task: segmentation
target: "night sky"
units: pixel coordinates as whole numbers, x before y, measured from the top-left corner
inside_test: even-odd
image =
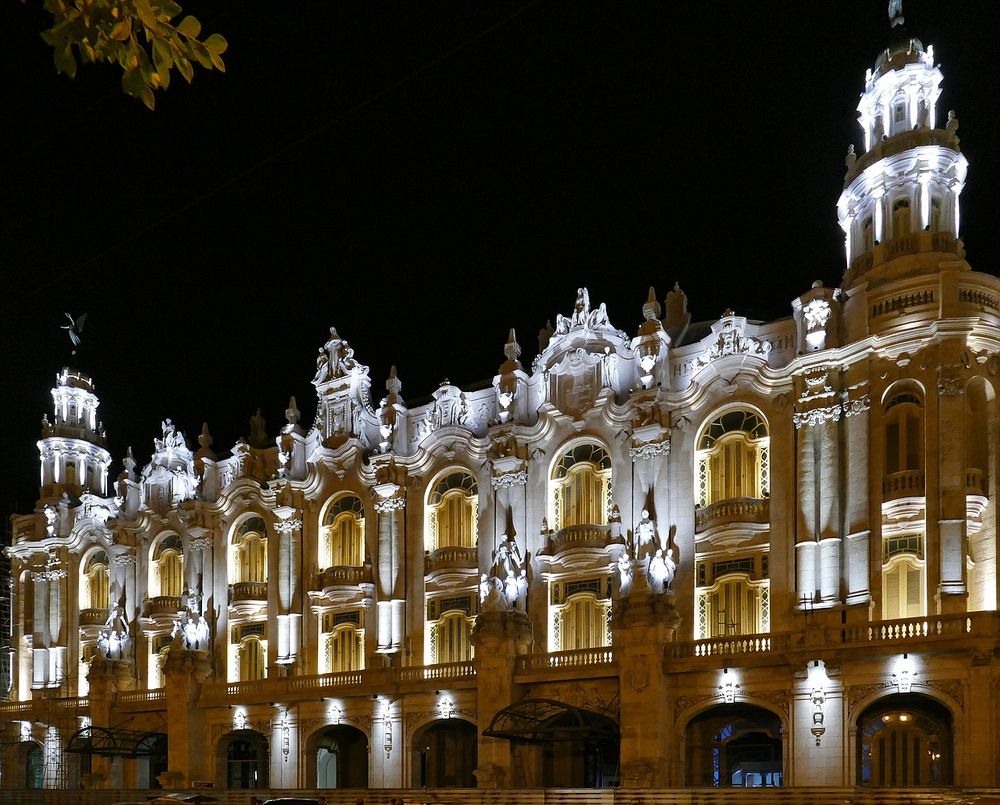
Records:
[[[606,302],[612,323],[634,336],[650,284],[661,301],[676,280],[686,292],[694,320],[714,320],[727,307],[755,319],[789,316],[790,302],[818,279],[836,286],[843,272],[843,238],[835,219],[847,145],[862,143],[855,111],[865,72],[889,40],[887,2],[582,2],[571,0],[435,2],[180,2],[229,43],[226,75],[197,70],[190,87],[177,74],[152,113],[120,91],[120,72],[105,65],[83,66],[74,81],[55,74],[50,49],[38,36],[47,24],[40,0],[1,0],[0,245],[2,361],[3,514],[31,511],[37,492],[39,423],[59,367],[72,362],[96,381],[117,475],[128,444],[142,466],[165,417],[171,417],[191,444],[206,420],[218,454],[225,455],[260,407],[274,435],[293,393],[308,428],[315,412],[314,359],[332,324],[371,369],[376,404],[394,363],[408,404],[422,403],[444,377],[463,387],[490,379],[498,368],[509,328],[515,327],[527,367],[536,353],[538,328],[573,307],[577,286],[587,286],[593,303]],[[996,203],[1000,36],[994,2],[906,0],[903,8],[909,33],[933,45],[945,77],[938,113],[957,110],[962,148],[971,165],[962,208],[963,236],[973,268],[997,272]],[[71,358],[64,313],[89,314],[79,354]]]

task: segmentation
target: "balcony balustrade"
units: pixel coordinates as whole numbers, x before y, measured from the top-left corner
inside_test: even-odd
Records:
[[[425,558],[425,576],[441,571],[468,570],[475,571],[478,567],[478,547],[444,547],[429,553]]]
[[[698,533],[703,532],[715,527],[735,523],[767,524],[770,520],[769,498],[735,498],[717,502],[696,509],[695,518],[695,529]]]
[[[340,586],[348,586],[352,587],[362,584],[373,584],[371,565],[361,565],[359,566],[332,566],[324,569],[316,575],[315,589],[324,590]]]
[[[565,527],[550,535],[546,544],[545,553],[551,556],[556,556],[566,551],[581,548],[594,548],[603,549],[610,545],[621,541],[620,537],[612,537],[611,525],[582,524]]]
[[[923,497],[925,486],[925,473],[923,469],[913,469],[888,474],[883,478],[882,486],[883,500],[887,501],[907,497]]]

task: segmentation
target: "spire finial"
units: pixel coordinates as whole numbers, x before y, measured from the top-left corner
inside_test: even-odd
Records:
[[[904,24],[905,20],[902,14],[902,0],[890,0],[888,8],[888,14],[890,21],[890,29]]]

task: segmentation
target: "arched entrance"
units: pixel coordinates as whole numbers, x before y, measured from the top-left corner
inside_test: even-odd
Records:
[[[266,736],[253,730],[238,730],[223,736],[217,747],[217,778],[221,780],[225,788],[236,789],[256,789],[269,787],[269,745]]]
[[[781,721],[777,715],[761,707],[748,704],[725,704],[710,708],[692,719],[686,727],[686,785],[724,787],[765,787],[780,786],[783,779]]]
[[[953,722],[951,713],[946,707],[931,698],[917,694],[896,694],[879,699],[863,711],[857,721],[857,783],[868,786],[943,786],[953,784]]]
[[[515,743],[515,779],[523,779],[526,787],[602,788],[616,786],[620,780],[619,767],[620,735],[618,724],[605,713],[599,713],[550,699],[524,699],[499,711],[483,734],[490,737],[504,737]]]
[[[476,788],[476,779],[473,773],[478,764],[478,737],[476,725],[464,720],[453,718],[431,722],[414,732],[413,741],[411,782],[413,788]]]
[[[44,769],[44,753],[42,748],[39,744],[32,742],[27,745],[24,757],[24,770],[25,788],[32,790],[43,789]]]
[[[307,777],[314,779],[316,788],[322,789],[345,788],[367,788],[369,784],[369,753],[367,736],[360,730],[348,725],[334,725],[316,732],[309,740],[307,747]]]

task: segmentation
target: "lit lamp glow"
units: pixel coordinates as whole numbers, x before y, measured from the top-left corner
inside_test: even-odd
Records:
[[[906,652],[897,662],[895,671],[892,676],[893,683],[896,685],[899,693],[907,693],[911,692],[911,688],[916,674],[913,661],[909,658]]]
[[[812,690],[810,697],[813,710],[811,732],[815,738],[816,746],[821,746],[821,738],[825,731],[825,715],[824,711],[825,699],[825,691],[824,687],[828,679],[823,661],[815,659],[808,668],[808,679]]]

